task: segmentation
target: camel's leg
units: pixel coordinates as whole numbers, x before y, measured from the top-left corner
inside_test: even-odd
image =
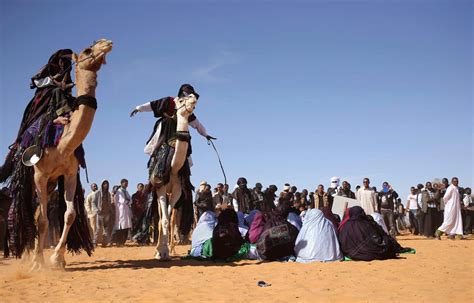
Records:
[[[160,219],[158,225],[158,239],[157,246],[161,243],[162,235],[162,228],[161,219],[163,215],[162,214],[162,210],[158,200],[158,214]]]
[[[37,270],[41,269],[44,263],[43,251],[44,245],[48,230],[47,206],[48,200],[47,186],[48,178],[44,175],[36,171],[34,175],[34,180],[36,188],[39,204],[36,214],[36,222],[38,229],[38,236],[35,241],[35,248],[33,252],[33,264],[31,270]]]
[[[170,233],[170,253],[176,253],[175,248],[176,244],[175,231],[176,218],[177,210],[173,208],[172,208],[171,212]]]
[[[60,240],[56,247],[54,252],[50,259],[52,265],[57,267],[64,268],[66,264],[64,256],[66,247],[66,242],[69,231],[75,219],[76,215],[74,208],[74,199],[77,183],[77,175],[75,174],[73,175],[65,175],[64,177],[65,191],[66,211],[64,215],[64,225],[63,232],[61,236]]]
[[[171,175],[170,179],[172,183],[170,199],[169,207],[170,206],[172,212],[171,229],[170,233],[171,235],[171,240],[170,247],[171,251],[174,251],[175,243],[175,228],[177,211],[174,208],[181,195],[181,185],[179,181],[179,177],[176,175]]]
[[[170,260],[168,243],[169,231],[169,216],[166,195],[166,190],[164,186],[157,191],[159,207],[161,208],[161,215],[160,219],[161,227],[160,235],[157,247],[156,248],[156,253],[155,258],[161,260]]]

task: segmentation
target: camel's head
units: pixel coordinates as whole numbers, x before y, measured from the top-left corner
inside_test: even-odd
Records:
[[[79,53],[79,55],[73,53],[73,59],[76,63],[76,68],[93,71],[98,71],[102,64],[106,64],[106,55],[112,50],[113,42],[110,40],[105,39],[101,39],[94,42],[91,46],[86,48]]]
[[[196,106],[198,98],[193,94],[191,94],[181,97],[177,97],[175,100],[176,104],[177,114],[183,117],[189,117],[193,112]]]

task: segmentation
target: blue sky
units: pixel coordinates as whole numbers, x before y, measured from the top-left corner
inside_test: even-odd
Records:
[[[99,106],[92,129],[84,143],[90,181],[96,183],[105,178],[114,183],[125,177],[129,179],[132,191],[137,183],[147,180],[146,158],[143,148],[155,121],[151,113],[141,113],[131,120],[128,113],[138,104],[175,94],[182,83],[192,83],[201,96],[195,113],[216,141],[231,187],[240,176],[245,176],[251,185],[258,181],[265,185],[276,184],[280,189],[285,182],[313,191],[320,182],[327,187],[331,176],[339,176],[356,186],[367,175],[379,189],[385,179],[405,196],[410,186],[436,178],[458,176],[461,186],[473,186],[473,48],[473,4],[469,1],[312,1],[132,1],[16,1],[2,0],[0,9],[1,43],[0,66],[0,158],[4,158],[17,132],[23,110],[35,91],[29,89],[29,79],[57,49],[68,48],[79,51],[96,39],[105,38],[114,40],[114,48],[100,73],[97,94]],[[192,130],[193,156],[192,180],[195,184],[204,179],[213,184],[224,181],[215,154],[202,137]]]

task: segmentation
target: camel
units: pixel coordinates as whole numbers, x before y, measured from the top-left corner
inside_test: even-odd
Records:
[[[73,59],[76,63],[75,68],[76,94],[79,105],[64,128],[59,144],[55,147],[49,147],[44,150],[42,157],[34,166],[34,183],[39,203],[36,222],[38,230],[38,236],[35,241],[35,247],[33,253],[33,263],[32,270],[41,269],[44,263],[43,249],[48,227],[47,209],[48,197],[48,183],[55,183],[60,176],[64,176],[65,199],[67,208],[64,217],[64,226],[62,234],[53,254],[50,258],[52,267],[64,268],[66,264],[64,256],[66,248],[66,242],[70,228],[75,219],[74,200],[76,189],[79,164],[74,152],[85,139],[92,125],[96,109],[95,92],[97,85],[97,73],[102,65],[106,63],[106,54],[112,50],[113,41],[102,39],[97,41],[91,46],[83,50],[79,55],[73,53]]]
[[[158,180],[154,180],[153,176],[150,177],[150,181],[156,189],[158,199],[160,216],[160,231],[156,250],[155,259],[165,261],[170,259],[170,250],[173,251],[174,244],[171,238],[171,245],[169,245],[170,238],[169,231],[172,239],[174,235],[174,219],[171,223],[171,233],[169,230],[170,213],[168,209],[174,210],[174,207],[181,196],[182,192],[181,180],[178,173],[185,163],[190,139],[189,130],[188,119],[194,110],[197,103],[197,99],[193,93],[185,97],[175,98],[176,106],[176,117],[177,121],[175,149],[173,157],[171,161],[171,169],[169,183],[157,187]],[[173,210],[173,218],[175,217],[176,212]],[[169,207],[167,202],[169,200]]]

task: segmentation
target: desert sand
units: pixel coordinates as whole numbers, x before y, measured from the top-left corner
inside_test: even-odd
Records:
[[[470,236],[465,240],[429,240],[418,236],[404,235],[397,238],[402,245],[416,248],[417,254],[404,254],[393,260],[365,262],[348,261],[344,262],[300,264],[296,263],[266,262],[245,260],[233,263],[215,263],[210,261],[180,260],[187,252],[190,246],[177,246],[177,254],[171,262],[160,262],[153,259],[154,247],[150,246],[140,247],[130,243],[125,247],[97,248],[91,258],[86,255],[66,255],[67,269],[63,271],[47,269],[34,273],[28,273],[29,264],[27,260],[6,259],[0,260],[0,297],[2,302],[78,302],[82,301],[121,302],[137,301],[158,302],[206,301],[225,302],[344,302],[474,302],[474,261],[474,237]],[[256,286],[260,279],[272,285],[264,288]],[[53,250],[47,249],[45,256],[50,256]]]

